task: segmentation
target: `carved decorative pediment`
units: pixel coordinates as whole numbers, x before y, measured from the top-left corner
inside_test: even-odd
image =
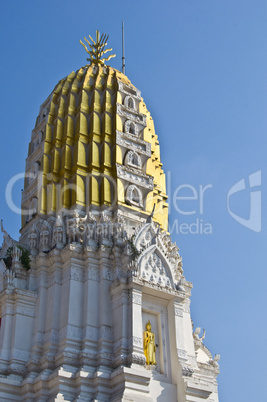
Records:
[[[156,244],[159,231],[159,228],[157,228],[153,221],[152,223],[147,223],[142,225],[138,228],[137,228],[134,241],[134,244],[138,251],[140,251],[148,247],[153,244]]]
[[[140,253],[135,263],[137,271],[137,276],[141,279],[148,282],[156,284],[162,287],[167,287],[175,289],[179,289],[179,284],[181,280],[183,271],[182,268],[181,258],[178,252],[178,248],[176,244],[171,242],[170,236],[165,232],[160,231],[159,226],[153,222],[146,223],[137,229],[133,243],[138,252]]]
[[[150,246],[144,256],[140,260],[139,274],[142,279],[148,282],[156,284],[163,287],[168,287],[174,288],[174,284],[173,277],[171,270],[168,263],[164,258],[159,251],[156,246]]]

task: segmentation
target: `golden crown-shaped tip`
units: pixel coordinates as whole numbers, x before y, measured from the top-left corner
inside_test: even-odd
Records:
[[[86,38],[84,36],[84,39],[87,43],[89,46],[91,50],[89,50],[87,46],[80,40],[80,42],[90,56],[91,57],[86,59],[95,64],[104,64],[106,60],[107,61],[116,56],[115,54],[110,55],[107,57],[101,57],[108,52],[112,51],[112,48],[105,49],[109,36],[109,35],[103,33],[102,32],[101,37],[98,29],[96,32],[96,40],[95,42],[89,34],[89,37],[92,43]]]

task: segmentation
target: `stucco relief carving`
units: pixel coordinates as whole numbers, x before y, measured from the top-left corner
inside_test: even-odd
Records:
[[[51,228],[47,221],[43,221],[43,222],[40,233],[40,251],[46,252],[50,251],[51,245]]]
[[[147,223],[142,225],[136,229],[134,237],[134,244],[137,249],[141,251],[145,248],[147,248],[152,245],[156,245],[157,243],[157,239],[159,232],[159,227],[157,226],[153,223]]]
[[[159,235],[157,241],[159,247],[166,256],[172,265],[174,270],[175,278],[178,282],[181,278],[181,276],[183,272],[182,267],[182,259],[179,254],[179,249],[176,244],[176,243],[171,241],[171,238],[169,234],[163,231],[159,233]]]
[[[133,150],[138,152],[149,157],[151,156],[151,144],[148,142],[128,133],[124,133],[119,131],[116,131],[116,141],[117,145],[123,146],[124,148]]]
[[[142,297],[141,294],[133,293],[132,298],[132,302],[135,304],[141,305],[142,301]]]
[[[186,350],[182,349],[177,349],[178,358],[179,357],[185,359],[187,359],[188,355],[187,357],[187,353]]]
[[[127,166],[134,168],[141,169],[142,167],[142,163],[141,158],[136,151],[132,150],[130,150],[126,153],[124,163]]]
[[[97,226],[97,231],[98,239],[100,243],[101,246],[104,245],[104,247],[111,247],[112,245],[112,227],[111,220],[110,216],[105,212],[107,211],[103,211],[98,225]],[[105,248],[101,247],[103,251]]]
[[[135,261],[135,264],[137,271],[133,272],[133,275],[138,277],[143,280],[150,283],[161,287],[174,289],[179,292],[184,291],[181,280],[182,280],[182,269],[179,264],[180,258],[176,244],[171,242],[166,232],[160,231],[159,226],[149,219],[147,222],[136,229],[134,239],[134,245],[140,254]],[[128,269],[131,269],[130,264]],[[176,257],[174,258],[174,253]]]
[[[118,177],[123,179],[129,182],[143,187],[149,189],[147,190],[151,190],[153,189],[154,181],[153,177],[145,174],[138,170],[128,167],[117,164],[116,166],[117,168],[117,173]]]
[[[127,233],[125,229],[126,229],[126,223],[124,218],[120,211],[117,211],[115,214],[113,228],[113,233],[114,245],[119,246],[121,247],[126,245],[127,241]],[[118,253],[115,253],[115,257],[117,254]]]
[[[62,219],[59,215],[56,220],[54,225],[53,232],[52,245],[56,246],[56,248],[61,249],[63,248],[66,242],[66,238],[65,227],[63,223]]]
[[[151,283],[146,281],[146,282],[141,278],[136,277],[132,276],[132,280],[133,282],[142,286],[145,284],[146,287],[148,287],[152,289],[159,290],[159,285],[157,284]],[[172,288],[161,287],[160,289],[161,291],[170,295],[178,296],[177,295],[177,290]],[[179,296],[179,297],[183,298],[186,296],[180,295]]]
[[[175,307],[175,316],[183,317],[183,310],[179,309],[181,308]]]
[[[191,377],[193,375],[194,371],[193,369],[186,365],[182,365],[182,374],[185,376]]]
[[[61,271],[57,270],[53,270],[55,271],[50,272],[47,280],[47,286],[49,287],[55,284],[60,285],[61,285],[62,281],[62,275]]]
[[[83,240],[84,230],[83,232],[83,227],[85,223],[86,219],[86,217],[84,217],[80,216],[79,212],[75,210],[72,217],[68,217],[67,222],[67,231],[69,243],[81,243]]]
[[[142,279],[151,283],[159,284],[157,285],[168,288],[173,287],[172,278],[170,277],[170,273],[167,272],[168,270],[161,258],[158,256],[156,252],[150,253],[150,255],[143,259],[140,268],[140,272]]]
[[[143,126],[146,127],[146,115],[143,114],[132,110],[131,111],[127,109],[121,104],[117,103],[117,114],[122,117],[123,117],[128,120],[134,121],[134,122],[138,123]]]
[[[28,244],[30,251],[33,256],[36,256],[38,253],[39,243],[39,233],[36,226],[33,224],[30,230],[28,237]]]
[[[100,277],[99,269],[95,267],[89,266],[85,271],[85,280],[99,281]]]
[[[124,124],[124,132],[127,133],[137,136],[138,136],[138,129],[137,125],[134,121],[130,120],[126,120]]]
[[[93,244],[97,242],[97,224],[96,219],[91,211],[87,215],[86,224],[87,222],[87,230],[85,236],[85,243],[86,245],[90,245],[92,242]]]
[[[72,266],[70,273],[70,278],[73,280],[80,282],[84,281],[83,280],[84,273],[82,269],[81,268],[73,267]]]
[[[215,356],[213,360],[212,358],[209,362],[210,365],[212,365],[215,372],[217,375],[219,372],[219,363],[218,363],[220,359],[220,354],[215,354]]]
[[[137,260],[139,276],[143,280],[161,287],[171,288],[175,288],[175,277],[173,273],[173,269],[170,262],[166,257],[158,245],[157,241],[159,236],[160,228],[152,222],[143,225],[138,229],[137,229],[134,241],[135,246],[141,253]]]
[[[107,267],[103,267],[101,270],[101,278],[102,278],[106,280],[112,281],[113,279],[113,277],[112,273],[113,273],[111,269]]]
[[[134,353],[133,353],[130,359],[131,362],[139,365],[144,366],[146,365],[146,360],[145,356],[140,354]]]
[[[133,344],[136,346],[142,347],[143,346],[143,342],[142,338],[138,337],[133,337]]]
[[[5,269],[4,273],[3,274],[3,280],[2,287],[6,289],[11,288],[14,286],[15,274],[15,272],[12,267],[9,269]]]
[[[135,109],[136,106],[134,97],[130,95],[126,95],[123,101],[123,105],[128,108],[131,109]]]
[[[120,82],[122,81],[118,81],[118,86],[119,92],[123,93],[121,94],[129,95],[129,94],[133,97],[138,101],[142,100],[141,99],[141,91],[133,86],[134,85],[130,85]]]
[[[127,187],[126,194],[126,202],[132,205],[140,207],[143,207],[143,196],[141,190],[135,185],[130,185]]]

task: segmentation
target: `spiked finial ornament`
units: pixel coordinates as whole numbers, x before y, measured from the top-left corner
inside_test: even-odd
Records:
[[[115,54],[110,55],[107,57],[101,57],[105,54],[110,51],[112,51],[112,48],[105,49],[109,36],[110,35],[104,34],[102,32],[101,37],[99,32],[97,29],[96,34],[96,40],[95,42],[89,34],[90,41],[91,39],[92,45],[90,42],[87,38],[84,37],[84,39],[87,43],[89,46],[91,50],[89,50],[85,44],[80,40],[80,42],[90,56],[91,57],[86,59],[94,64],[104,64],[106,60],[107,61],[116,56]]]

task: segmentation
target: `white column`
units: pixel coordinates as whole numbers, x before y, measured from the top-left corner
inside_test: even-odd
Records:
[[[42,369],[53,369],[55,365],[54,360],[58,347],[59,334],[60,312],[61,289],[62,275],[62,264],[60,254],[58,250],[54,250],[53,253],[49,260],[52,264],[49,268],[47,274],[47,284],[46,301],[45,299],[46,307],[45,313],[46,315],[44,321],[45,325],[44,334],[44,345],[42,354],[41,365]]]
[[[88,249],[86,252],[87,257],[85,261],[84,288],[84,296],[83,305],[84,309],[83,318],[83,336],[82,355],[81,357],[83,365],[92,366],[96,366],[97,358],[97,351],[99,336],[99,263],[98,258],[95,257],[95,252]]]
[[[1,310],[2,316],[0,332],[0,374],[6,374],[7,369],[10,357],[10,355],[13,333],[13,327],[14,309],[13,300],[11,300],[9,294],[10,290],[6,290],[2,292],[0,301],[1,305]]]
[[[130,358],[132,364],[145,365],[145,359],[143,347],[143,339],[142,316],[142,293],[141,286],[135,285],[137,284],[132,284],[133,288],[131,290],[131,295],[130,293],[131,301],[130,311],[131,323],[131,333],[129,339],[131,347],[131,360]]]
[[[56,364],[59,365],[66,364],[75,366],[79,365],[80,354],[80,350],[82,342],[83,332],[83,277],[84,271],[83,250],[82,246],[78,246],[71,244],[68,249],[64,258],[63,273],[63,277],[61,293],[60,322],[59,343],[59,347],[56,359]]]
[[[45,327],[46,319],[47,297],[47,283],[48,267],[49,267],[47,258],[42,256],[36,259],[35,262],[36,265],[33,268],[38,278],[38,294],[34,324],[33,344],[31,350],[31,357],[27,366],[30,371],[40,371],[40,360],[42,356],[44,340]]]
[[[110,260],[110,249],[106,247],[101,246],[99,253],[100,265],[100,271],[99,296],[99,331],[98,354],[98,364],[105,366],[111,366],[113,357],[113,333],[112,310],[110,287],[113,281],[113,277],[112,264]]]
[[[34,320],[37,298],[37,293],[26,290],[14,289],[12,296],[14,303],[14,314],[12,330],[12,341],[9,366],[8,370],[10,373],[17,374],[22,376],[26,374],[26,364],[29,359],[32,342]]]
[[[114,341],[114,345],[113,350],[114,356],[113,365],[116,367],[127,364],[128,346],[128,331],[131,324],[130,319],[128,316],[129,305],[128,300],[128,290],[127,285],[119,282],[118,283],[114,282],[116,283],[111,287],[112,299],[112,313],[113,319]]]

